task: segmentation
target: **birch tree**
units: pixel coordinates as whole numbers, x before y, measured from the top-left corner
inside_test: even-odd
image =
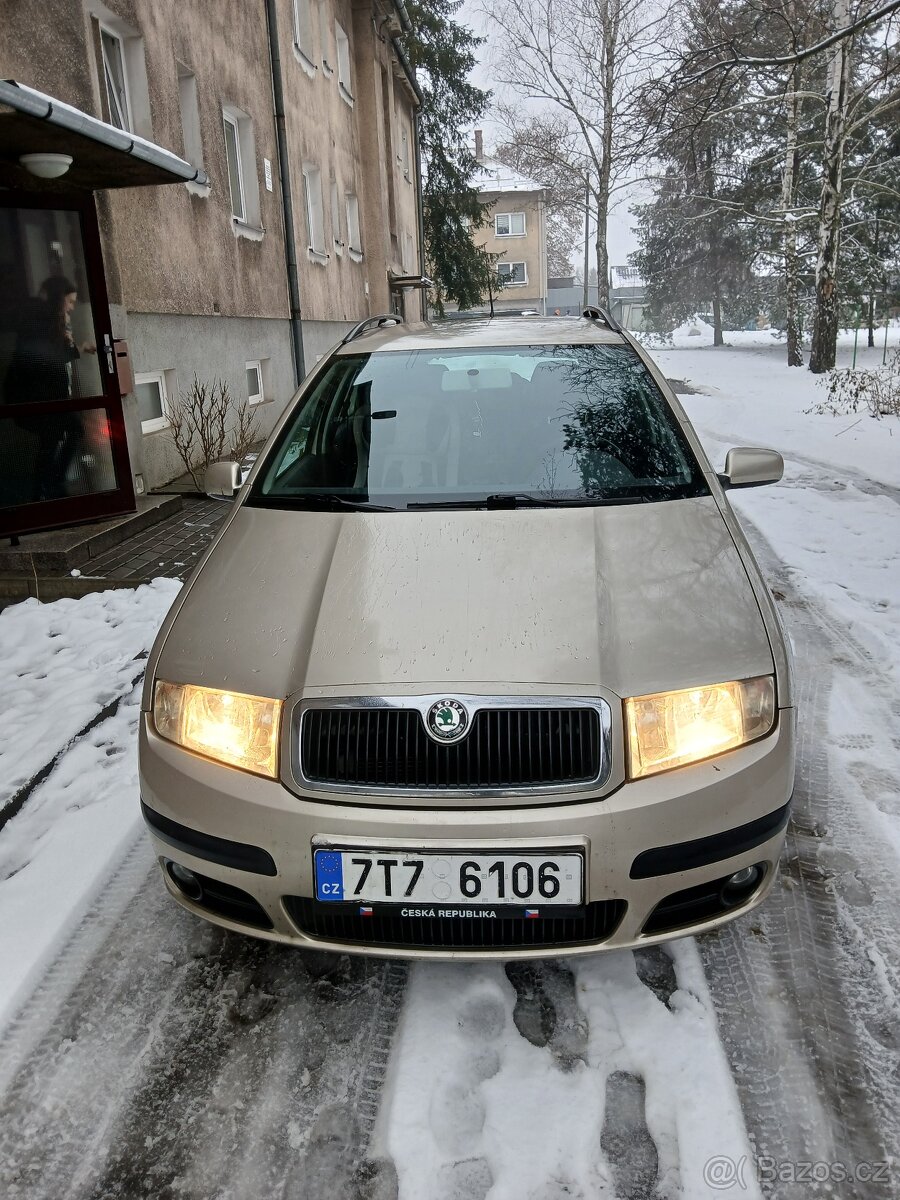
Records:
[[[844,152],[847,132],[847,116],[849,105],[853,37],[847,37],[833,44],[828,53],[825,130],[822,161],[822,187],[818,221],[815,318],[810,358],[810,370],[816,374],[834,368],[839,320],[837,285]],[[833,21],[835,30],[846,27],[850,20],[850,0],[833,0]]]
[[[812,371],[821,373],[834,365],[840,313],[840,245],[844,230],[845,167],[850,164],[855,188],[885,189],[883,143],[870,146],[872,129],[880,122],[895,120],[900,102],[895,12],[900,4],[878,4],[870,0],[828,0],[824,8],[813,0],[749,0],[727,5],[704,4],[702,0],[687,0],[687,37],[670,79],[656,83],[655,109],[663,115],[660,145],[673,136],[698,136],[701,129],[730,119],[746,145],[740,156],[746,167],[744,184],[730,196],[725,206],[744,227],[757,226],[763,248],[766,229],[780,229],[789,365],[802,365],[799,298],[802,260],[798,242],[811,241],[814,247]],[[781,164],[780,189],[760,192],[758,176],[770,171],[777,144]],[[707,194],[703,199],[709,210],[722,211],[722,200]],[[755,110],[763,119],[755,124],[746,117]],[[810,170],[815,172],[815,197],[810,192]]]
[[[595,235],[594,247],[597,275],[597,301],[604,306],[609,302],[608,216],[614,193],[621,188],[644,149],[634,127],[634,102],[641,81],[651,69],[663,23],[662,5],[652,6],[645,0],[500,0],[486,12],[495,30],[493,65],[496,79],[528,102],[537,102],[562,117],[570,150],[569,165],[590,197]],[[648,19],[648,9],[656,8],[655,14]]]

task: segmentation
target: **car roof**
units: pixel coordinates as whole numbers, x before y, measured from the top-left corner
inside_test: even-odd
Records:
[[[399,351],[448,349],[464,350],[470,348],[508,346],[591,344],[615,345],[624,343],[622,335],[596,321],[578,317],[526,317],[512,318],[505,316],[494,318],[474,318],[431,323],[426,322],[387,324],[363,331],[340,347],[338,353],[347,354]]]

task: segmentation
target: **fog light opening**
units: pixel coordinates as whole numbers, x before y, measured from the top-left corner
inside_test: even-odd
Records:
[[[200,902],[203,895],[203,888],[199,879],[190,869],[170,860],[166,860],[166,868],[169,875],[178,890],[187,898],[195,902]]]
[[[721,899],[724,907],[732,907],[745,901],[757,887],[762,877],[763,869],[760,865],[753,865],[739,870],[729,877],[723,886],[721,892]]]

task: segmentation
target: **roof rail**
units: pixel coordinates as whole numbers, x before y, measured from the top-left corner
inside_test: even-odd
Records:
[[[403,324],[403,318],[397,314],[382,314],[384,315],[373,316],[360,321],[351,328],[341,340],[341,345],[346,344],[355,339],[370,328],[379,328],[388,323]]]
[[[611,331],[622,333],[624,332],[623,328],[617,320],[606,310],[597,306],[587,306],[582,313],[582,317],[592,321],[603,321]]]

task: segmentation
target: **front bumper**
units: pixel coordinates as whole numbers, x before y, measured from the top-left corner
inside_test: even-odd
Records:
[[[772,887],[783,842],[794,773],[794,713],[786,708],[770,736],[713,760],[624,785],[601,799],[548,798],[538,807],[511,808],[433,809],[332,802],[297,796],[281,785],[209,762],[159,738],[143,713],[140,734],[141,793],[159,862],[176,862],[219,886],[220,895],[247,896],[260,919],[245,919],[240,905],[193,903],[163,871],[171,895],[191,911],[227,928],[303,947],[404,957],[471,959],[573,955],[648,944],[718,926],[760,904]],[[618,902],[600,937],[552,946],[505,945],[494,949],[364,943],[304,934],[297,910],[314,895],[312,844],[395,849],[450,848],[538,850],[577,846],[585,849],[587,903]],[[732,908],[695,901],[717,894],[717,882],[750,865],[761,868],[755,885]]]

